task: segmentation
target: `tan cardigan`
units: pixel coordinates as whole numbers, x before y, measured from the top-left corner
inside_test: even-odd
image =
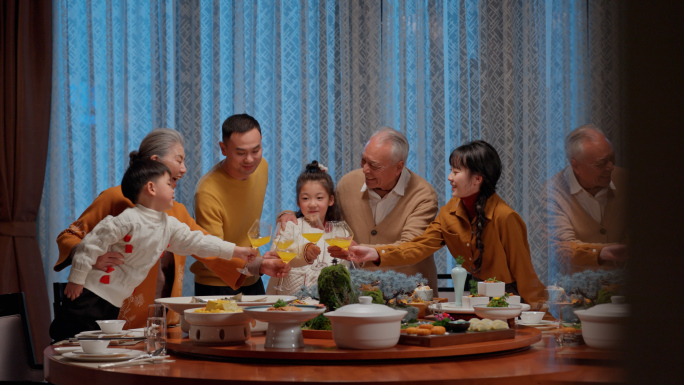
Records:
[[[547,201],[549,234],[551,280],[557,274],[569,274],[588,269],[612,269],[612,265],[598,266],[598,256],[602,248],[607,245],[626,242],[627,235],[626,230],[626,170],[616,167],[612,174],[612,181],[616,188],[615,190],[609,189],[607,202],[601,223],[596,222],[582,207],[574,196],[570,195],[570,189],[562,170],[551,178],[548,183],[547,190],[548,197]]]
[[[354,239],[357,243],[370,246],[391,244],[395,245],[409,241],[423,232],[434,218],[438,210],[438,202],[437,195],[433,187],[425,180],[409,170],[411,177],[403,195],[394,208],[383,221],[375,225],[369,202],[368,192],[360,192],[365,180],[364,174],[360,168],[343,176],[337,185],[336,196],[344,219],[350,226],[354,234]],[[420,272],[432,288],[437,289],[437,273],[434,259],[432,255],[417,263],[403,266],[377,267],[367,262],[362,268],[370,270],[392,270],[409,275],[413,275]]]

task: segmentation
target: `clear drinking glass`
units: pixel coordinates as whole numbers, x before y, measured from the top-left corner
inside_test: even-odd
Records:
[[[148,312],[147,325],[145,329],[146,345],[145,350],[148,354],[161,355],[165,354],[166,350],[166,307],[161,304],[153,304],[148,306]]]
[[[286,224],[277,223],[274,231],[273,238],[276,252],[283,262],[288,263],[299,254],[299,248],[298,235],[292,228],[288,229]],[[282,291],[283,289],[283,278],[280,278],[278,285],[274,287],[275,290]]]
[[[257,250],[262,246],[270,242],[271,238],[272,227],[271,223],[262,221],[258,218],[253,224],[248,231],[248,237],[253,248]],[[252,275],[247,268],[246,264],[242,269],[237,269],[238,272],[247,276],[251,276]]]
[[[337,246],[345,250],[348,250],[353,238],[353,232],[345,221],[330,221],[325,223],[325,241],[331,246]],[[353,262],[350,261],[352,268],[356,268]],[[332,263],[336,263],[335,259]]]
[[[307,215],[303,217],[301,224],[301,230],[302,236],[310,242],[316,245],[324,234],[325,230],[323,224],[318,215]],[[313,266],[317,271],[329,265],[324,260],[324,254],[325,250],[322,250]]]

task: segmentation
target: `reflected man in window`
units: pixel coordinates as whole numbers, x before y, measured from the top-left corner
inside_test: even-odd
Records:
[[[573,130],[567,137],[565,143],[565,152],[570,165],[555,175],[549,180],[547,188],[547,200],[550,253],[550,278],[554,280],[557,274],[569,274],[588,269],[612,269],[622,266],[627,259],[625,215],[626,191],[626,170],[615,166],[615,157],[611,144],[598,127],[588,124]]]

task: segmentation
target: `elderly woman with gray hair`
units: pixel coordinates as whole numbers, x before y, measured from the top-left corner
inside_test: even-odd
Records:
[[[186,256],[165,252],[160,258],[158,266],[153,267],[144,281],[124,303],[120,310],[119,318],[128,321],[126,328],[136,328],[145,326],[148,305],[154,303],[154,298],[177,296],[182,295],[182,281]],[[71,264],[73,254],[83,238],[104,218],[109,215],[115,216],[134,204],[123,195],[120,185],[104,190],[80,216],[80,217],[58,236],[59,258],[54,267],[55,271],[60,271]],[[142,141],[138,150],[130,153],[130,162],[145,158],[161,162],[171,170],[174,189],[176,183],[186,172],[183,139],[177,131],[163,128],[151,131]],[[244,261],[236,258],[227,260],[216,257],[202,258],[194,256],[217,274],[229,285],[235,288],[239,287],[246,277],[236,271],[244,265]],[[286,276],[290,267],[277,259],[259,259],[249,268],[256,273],[263,273],[276,277]],[[199,230],[206,233],[192,218],[183,204],[174,201],[172,209],[165,211],[168,215],[173,216],[192,230]],[[109,252],[97,258],[95,268],[103,270],[114,269],[122,263],[123,256],[115,252]],[[168,323],[178,323],[179,317],[173,312],[168,319]]]

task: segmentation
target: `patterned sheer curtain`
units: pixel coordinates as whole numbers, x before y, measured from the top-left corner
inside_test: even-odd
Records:
[[[192,212],[194,189],[199,178],[221,159],[218,144],[222,120],[234,113],[246,112],[258,118],[263,130],[264,155],[271,169],[263,217],[271,220],[278,211],[295,206],[294,181],[304,165],[315,158],[328,166],[334,181],[358,166],[364,144],[373,130],[385,124],[406,133],[411,145],[408,166],[433,184],[443,205],[450,195],[446,182],[448,153],[462,142],[480,138],[489,141],[500,151],[505,167],[498,192],[526,220],[535,265],[542,280],[547,276],[546,243],[539,231],[541,188],[547,179],[566,165],[561,149],[564,136],[576,126],[591,121],[605,129],[621,159],[617,35],[617,9],[611,1],[340,1],[327,0],[311,1],[61,1],[54,1],[53,101],[48,163],[39,219],[39,237],[47,282],[64,281],[68,272],[55,273],[52,268],[57,258],[56,235],[73,221],[103,189],[119,184],[127,163],[127,155],[153,127],[171,127],[184,135],[188,171],[177,187],[176,198]],[[443,251],[438,259],[438,271],[448,272],[453,260]],[[186,271],[186,294],[192,294],[193,277]]]

